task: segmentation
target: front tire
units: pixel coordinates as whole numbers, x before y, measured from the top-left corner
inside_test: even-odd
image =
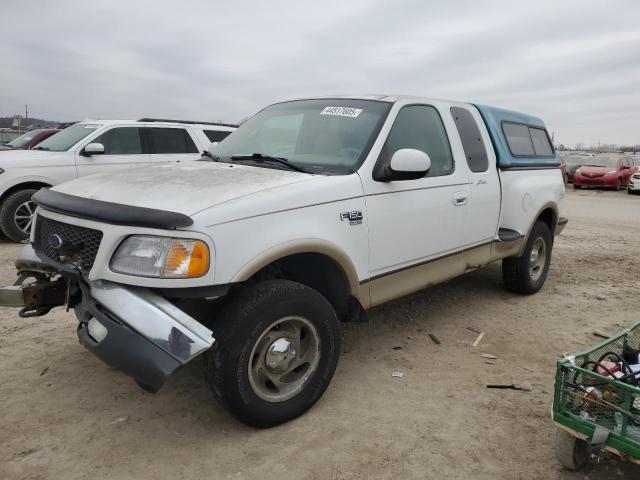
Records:
[[[205,357],[205,375],[210,389],[226,408],[238,419],[247,425],[262,428],[278,425],[300,416],[317,402],[332,379],[339,357],[341,336],[339,321],[333,308],[321,294],[306,286],[286,280],[267,280],[247,287],[235,295],[222,310],[212,327],[216,341],[212,350]]]
[[[506,288],[511,291],[522,294],[533,294],[541,289],[547,277],[550,263],[553,244],[553,237],[547,224],[537,220],[533,227],[522,256],[503,259],[502,264],[503,279]]]
[[[38,191],[35,189],[25,189],[14,192],[7,197],[0,208],[0,228],[5,235],[10,239],[16,242],[24,242],[29,239],[36,205],[30,198]]]

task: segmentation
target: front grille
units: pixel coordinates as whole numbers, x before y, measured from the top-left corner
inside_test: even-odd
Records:
[[[78,265],[84,271],[88,272],[92,267],[103,235],[101,231],[55,221],[42,216],[38,216],[35,224],[34,243],[34,249],[39,253],[58,262]]]

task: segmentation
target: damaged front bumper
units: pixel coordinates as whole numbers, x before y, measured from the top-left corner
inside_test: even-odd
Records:
[[[47,313],[52,307],[65,304],[73,309],[79,321],[78,332],[79,342],[108,364],[130,376],[147,390],[156,391],[163,385],[168,375],[211,347],[215,342],[212,331],[190,316],[163,297],[146,288],[132,287],[105,281],[89,282],[77,271],[61,266],[53,266],[40,260],[31,247],[27,246],[16,262],[19,271],[46,274],[59,274],[61,278],[54,280],[40,281],[30,284],[0,288],[0,306],[22,307],[21,316],[35,316]]]

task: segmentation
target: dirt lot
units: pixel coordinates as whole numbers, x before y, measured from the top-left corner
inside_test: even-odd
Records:
[[[640,466],[619,463],[608,457],[577,474],[562,471],[553,454],[554,429],[549,416],[555,363],[561,353],[575,351],[594,343],[594,328],[612,333],[640,319],[640,198],[623,193],[586,191],[568,194],[566,213],[571,222],[556,244],[549,280],[540,294],[523,298],[503,291],[498,264],[372,311],[370,324],[350,325],[345,330],[344,351],[334,381],[316,407],[302,418],[277,428],[260,431],[243,426],[228,416],[212,399],[202,381],[199,362],[175,374],[158,395],[145,394],[131,380],[107,367],[77,343],[74,317],[60,310],[42,319],[20,320],[13,310],[0,310],[0,479],[162,479],[166,478],[391,479],[585,479],[640,478]],[[21,247],[4,242],[0,246],[0,282],[13,282],[12,260]],[[486,390],[485,383],[529,382],[533,392]],[[479,348],[469,347],[475,336],[464,327],[475,324],[487,333]],[[482,352],[499,356],[494,365],[485,364]],[[436,346],[426,334],[434,333],[443,343]],[[402,379],[390,376],[396,370],[406,374]]]

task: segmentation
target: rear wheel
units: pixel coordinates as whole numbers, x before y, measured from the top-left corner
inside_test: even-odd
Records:
[[[576,190],[580,189],[582,187],[579,185],[573,184],[573,188]]]
[[[334,309],[321,294],[306,286],[286,280],[269,280],[248,287],[233,297],[220,314],[212,327],[216,341],[212,350],[205,357],[206,378],[212,392],[235,417],[246,424],[257,427],[270,427],[298,417],[315,404],[329,384],[337,365],[340,349],[340,325]]]
[[[522,256],[518,257],[504,258],[502,264],[503,280],[507,289],[521,294],[530,294],[535,293],[541,289],[547,277],[550,263],[553,244],[553,237],[547,224],[541,221],[537,221],[533,227]]]
[[[34,189],[26,189],[14,192],[7,197],[0,208],[0,227],[3,233],[10,239],[17,242],[23,242],[29,239],[32,225],[33,217],[36,207],[35,203],[31,199],[32,195],[38,191]]]
[[[558,429],[556,432],[555,443],[555,450],[557,458],[564,468],[573,471],[579,470],[585,465],[589,458],[590,454],[590,448],[588,442],[575,438],[574,436],[563,430]]]

